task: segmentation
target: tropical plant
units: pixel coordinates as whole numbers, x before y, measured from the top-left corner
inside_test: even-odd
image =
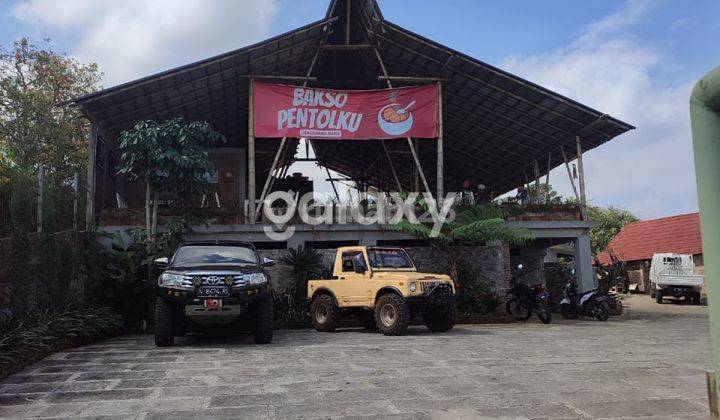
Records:
[[[7,318],[0,320],[0,379],[43,357],[54,351],[74,345],[86,343],[119,334],[123,327],[123,318],[116,312],[108,308],[76,308],[55,312],[43,311]]]
[[[455,221],[445,222],[436,236],[432,236],[432,226],[428,223],[412,223],[406,217],[390,227],[396,230],[410,233],[420,238],[426,239],[437,245],[485,245],[489,242],[506,242],[512,245],[524,244],[532,239],[532,233],[527,229],[508,226],[504,220],[502,210],[491,204],[458,207]]]
[[[121,162],[118,173],[126,175],[130,181],[141,180],[146,186],[146,228],[151,238],[156,232],[158,200],[160,190],[176,194],[181,200],[194,194],[204,192],[207,183],[206,174],[214,169],[206,149],[225,141],[224,136],[217,132],[205,121],[186,121],[181,118],[174,118],[159,123],[154,121],[140,121],[130,130],[122,132],[118,140],[118,148],[121,155]]]
[[[299,246],[296,248],[288,248],[288,254],[280,258],[279,262],[292,267],[293,278],[285,292],[279,297],[280,301],[280,315],[289,320],[303,319],[307,311],[307,286],[308,280],[319,276],[323,269],[322,256],[315,249]]]
[[[588,216],[591,221],[597,222],[597,225],[590,230],[590,237],[593,254],[599,253],[606,249],[609,244],[625,225],[638,220],[638,218],[628,210],[612,207],[605,208],[593,206],[588,207]]]

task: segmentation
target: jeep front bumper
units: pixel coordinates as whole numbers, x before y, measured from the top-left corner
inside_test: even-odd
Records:
[[[250,303],[270,297],[273,289],[267,283],[259,285],[251,285],[240,287],[231,287],[229,297],[197,297],[197,290],[180,290],[172,288],[160,287],[159,292],[160,296],[169,299],[172,303],[186,305],[197,305],[204,306],[204,299],[219,299],[223,301],[223,306],[232,305],[246,305]]]

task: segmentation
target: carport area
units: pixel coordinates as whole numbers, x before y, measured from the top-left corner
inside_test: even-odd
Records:
[[[305,330],[278,330],[273,344],[266,346],[251,345],[251,338],[189,337],[178,340],[179,346],[165,349],[154,348],[151,336],[125,336],[54,355],[9,378],[0,385],[0,417],[34,417],[67,418],[109,416],[116,418],[314,418],[318,417],[467,418],[508,416],[514,418],[582,418],[599,417],[708,418],[704,371],[710,366],[707,307],[681,305],[655,305],[647,296],[629,296],[627,314],[604,323],[589,321],[557,321],[544,326],[535,319],[527,323],[483,325],[460,325],[448,334],[431,334],[421,327],[412,327],[408,336],[388,337],[355,329],[328,334]]]

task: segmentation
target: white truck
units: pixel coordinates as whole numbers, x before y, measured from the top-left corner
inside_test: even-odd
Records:
[[[657,303],[662,303],[664,297],[684,298],[687,302],[699,305],[701,300],[701,291],[704,281],[704,276],[700,275],[694,274],[694,270],[695,266],[692,255],[668,253],[655,253],[652,259],[649,276],[651,284],[651,296],[655,298]]]

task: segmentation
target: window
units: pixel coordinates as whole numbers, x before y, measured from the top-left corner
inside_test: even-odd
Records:
[[[247,246],[195,245],[188,245],[180,248],[174,257],[172,263],[173,267],[186,267],[199,266],[211,264],[244,265],[258,265],[258,259],[256,254],[253,249]]]
[[[362,252],[358,251],[352,251],[348,252],[344,252],[342,255],[342,272],[354,272],[356,267],[366,267],[364,259]]]
[[[404,250],[397,248],[370,248],[368,251],[368,257],[371,267],[378,269],[410,269],[414,267],[411,259]]]

